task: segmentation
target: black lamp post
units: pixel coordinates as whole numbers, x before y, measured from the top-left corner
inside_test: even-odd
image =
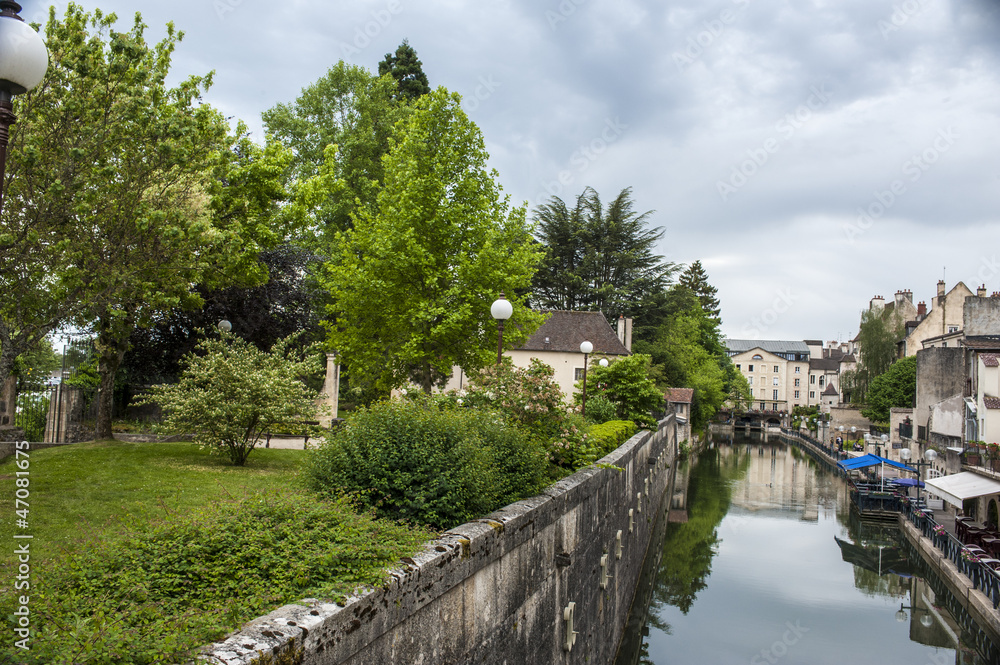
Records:
[[[497,365],[501,364],[502,358],[502,340],[504,325],[504,321],[508,319],[512,316],[513,310],[512,304],[506,299],[503,292],[500,292],[500,298],[493,302],[491,309],[491,314],[498,324],[498,340]]]
[[[582,414],[585,418],[586,412],[586,384],[587,374],[588,356],[593,350],[593,344],[588,341],[583,341],[580,346],[580,351],[584,354],[583,383],[582,406]]]
[[[22,6],[10,0],[0,0],[0,212],[2,212],[5,178],[5,168],[10,126],[16,122],[12,101],[13,96],[25,93],[38,85],[44,77],[48,64],[48,53],[42,38],[18,14]]]

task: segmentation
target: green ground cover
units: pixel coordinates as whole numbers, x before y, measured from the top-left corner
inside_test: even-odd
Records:
[[[299,469],[307,453],[293,450],[257,450],[243,468],[186,443],[137,443],[101,442],[30,452],[30,527],[15,532],[31,534],[31,628],[31,652],[13,651],[9,640],[0,649],[0,662],[37,663],[130,663],[183,662],[195,647],[220,638],[244,622],[281,605],[308,596],[339,598],[359,585],[379,585],[386,566],[417,551],[432,532],[374,519],[341,501],[322,501],[301,489]],[[0,537],[14,543],[15,458],[0,463],[0,510],[4,516]],[[12,572],[0,579],[0,616],[5,617],[7,634],[13,635],[13,583],[15,564],[10,548],[3,549],[3,570]]]

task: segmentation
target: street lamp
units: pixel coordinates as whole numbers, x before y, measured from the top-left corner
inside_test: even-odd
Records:
[[[218,329],[221,333],[229,333],[232,329],[232,325],[230,321],[224,319],[219,321],[217,325]]]
[[[933,624],[933,619],[929,609],[910,606],[905,606],[901,603],[900,609],[895,614],[896,620],[900,623],[907,622],[908,616],[905,610],[909,609],[912,611],[920,611],[925,613],[919,620],[922,625],[927,628],[931,627]]]
[[[582,404],[582,414],[585,418],[586,412],[586,384],[587,374],[588,356],[593,350],[593,344],[589,341],[585,341],[580,344],[580,350],[584,355],[583,389]]]
[[[917,500],[919,504],[920,496],[921,467],[926,466],[930,466],[936,459],[938,455],[934,449],[927,449],[923,456],[926,461],[918,460],[912,464],[917,466]],[[902,448],[900,451],[900,457],[905,462],[909,461],[912,457],[912,451],[908,448]]]
[[[491,314],[498,324],[498,341],[497,364],[501,364],[502,358],[502,338],[504,326],[504,321],[508,319],[512,316],[513,310],[512,304],[506,299],[502,291],[499,299],[495,300],[491,306]]]
[[[0,212],[2,212],[6,158],[10,126],[18,121],[13,111],[12,96],[25,93],[39,84],[45,75],[48,64],[48,53],[42,38],[17,13],[22,10],[19,4],[10,0],[0,0]]]
[[[605,358],[601,358],[598,363],[600,366],[605,368],[609,366],[609,361]]]

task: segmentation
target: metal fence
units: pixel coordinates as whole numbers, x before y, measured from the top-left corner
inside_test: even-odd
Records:
[[[96,391],[72,386],[18,382],[15,405],[14,425],[23,430],[25,440],[32,442],[71,442],[88,439],[88,431],[93,429],[97,408]]]

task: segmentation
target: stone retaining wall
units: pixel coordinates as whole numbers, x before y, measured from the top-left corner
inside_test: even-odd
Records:
[[[241,632],[207,648],[200,662],[227,665],[282,662],[314,665],[397,663],[502,665],[612,664],[622,635],[677,446],[676,424],[672,415],[660,422],[657,432],[640,432],[594,467],[587,468],[551,486],[545,493],[506,507],[490,515],[448,531],[399,568],[384,587],[348,599],[344,606],[310,600],[281,608],[248,624]]]

